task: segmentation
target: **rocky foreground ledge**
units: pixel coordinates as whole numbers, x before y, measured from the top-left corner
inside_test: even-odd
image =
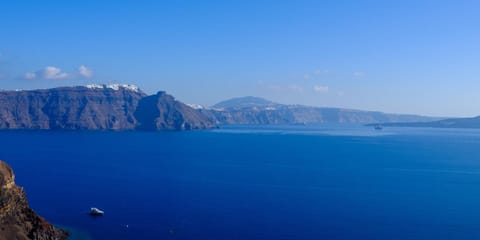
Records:
[[[67,239],[68,235],[66,231],[57,228],[35,213],[28,205],[26,195],[23,189],[15,184],[13,171],[8,164],[0,160],[0,240],[10,240],[14,239],[19,240],[26,240],[30,239],[39,240],[60,240]]]

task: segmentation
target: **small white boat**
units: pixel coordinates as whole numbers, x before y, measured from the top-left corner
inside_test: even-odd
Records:
[[[90,211],[89,214],[93,216],[102,216],[104,215],[104,211],[101,210],[97,208],[93,207],[89,209],[91,210]]]

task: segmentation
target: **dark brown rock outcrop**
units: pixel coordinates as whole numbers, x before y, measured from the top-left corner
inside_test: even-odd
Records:
[[[13,170],[4,162],[0,160],[0,240],[10,240],[14,239],[19,240],[26,240],[30,239],[41,240],[62,240],[68,238],[68,233],[55,227],[39,216],[31,209],[29,208],[27,199],[24,190],[15,184]]]

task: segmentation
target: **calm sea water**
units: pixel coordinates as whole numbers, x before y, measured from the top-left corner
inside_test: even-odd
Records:
[[[393,128],[376,131],[366,126],[320,126],[231,127],[210,131],[152,133],[146,132],[0,132],[0,157],[11,164],[17,176],[17,183],[25,188],[31,205],[37,212],[53,223],[73,229],[74,239],[262,239],[480,239],[480,131],[452,129],[448,130]],[[97,207],[106,211],[105,217],[93,218],[86,214],[90,207]]]

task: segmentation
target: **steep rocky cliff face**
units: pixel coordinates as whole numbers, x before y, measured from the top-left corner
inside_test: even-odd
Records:
[[[47,222],[41,217],[36,214],[33,210],[29,208],[25,193],[22,188],[15,185],[13,170],[4,162],[0,160],[0,240],[25,240],[29,239],[42,240],[60,240],[65,239],[69,236],[66,232],[55,227]]]
[[[205,115],[186,105],[176,100],[170,95],[169,95],[164,92],[159,92],[155,95],[145,97],[141,99],[134,115],[139,123],[136,129],[143,130],[182,130],[205,129],[214,127],[214,121]]]
[[[138,91],[134,91],[124,88],[115,89],[107,88],[95,89],[84,87],[68,87],[43,90],[23,91],[6,91],[0,92],[0,128],[5,129],[62,129],[66,130],[87,129],[109,129],[113,130],[130,129],[134,129],[137,123],[133,115],[139,100],[146,95]]]
[[[67,87],[41,90],[21,91],[0,91],[0,129],[40,129],[63,130],[133,130],[137,129],[150,130],[185,130],[210,128],[214,126],[211,120],[165,93],[148,96],[133,85],[90,85],[86,87]]]

